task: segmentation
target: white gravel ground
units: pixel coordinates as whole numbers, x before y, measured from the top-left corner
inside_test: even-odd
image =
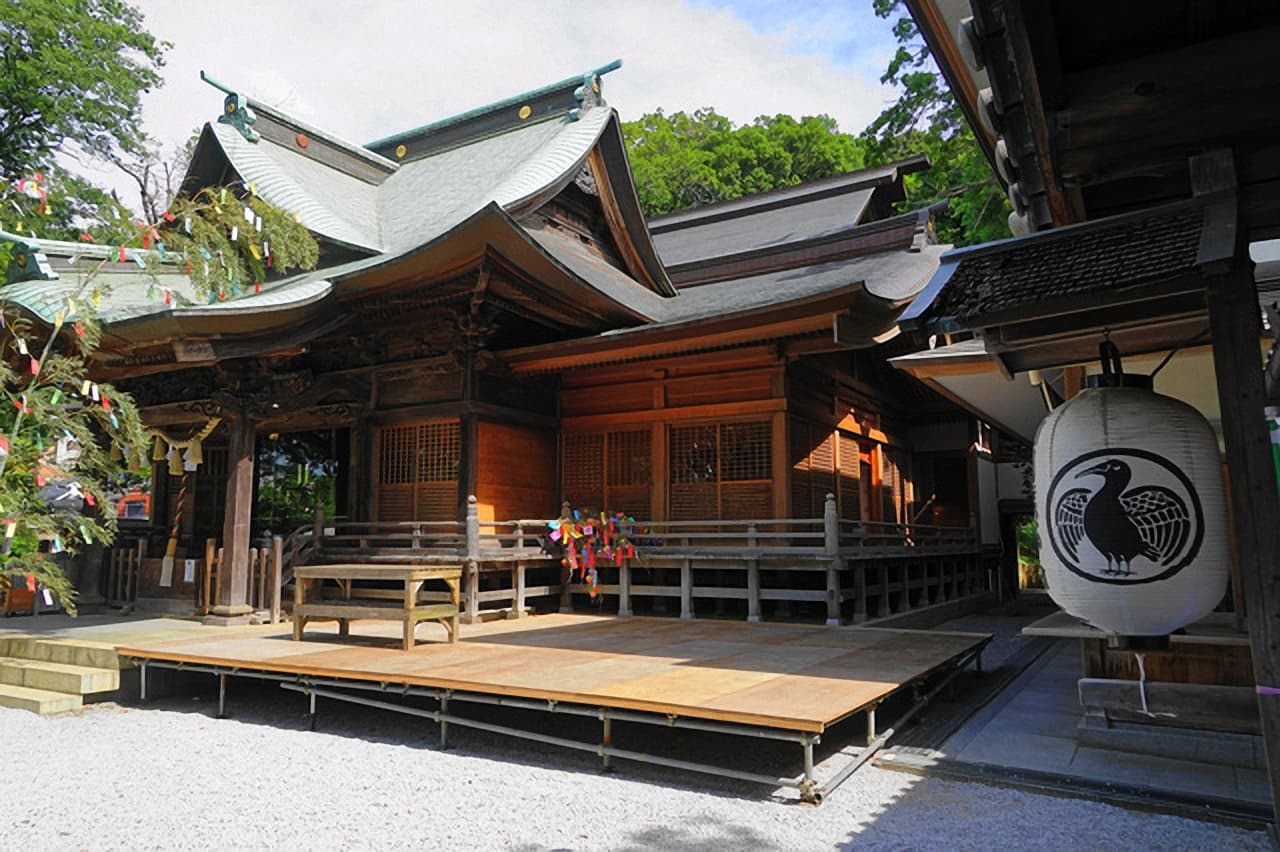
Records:
[[[749,849],[1053,849],[1269,849],[1266,835],[1232,827],[983,785],[924,779],[867,766],[818,807],[799,804],[785,794],[730,781],[623,763],[617,772],[604,775],[591,755],[458,729],[448,751],[437,750],[434,725],[395,713],[322,704],[321,730],[307,731],[302,697],[234,682],[228,721],[211,718],[213,693],[202,683],[142,707],[95,704],[79,715],[46,719],[0,707],[0,729],[7,730],[4,765],[6,826],[0,834],[4,850],[203,849]],[[681,756],[763,770],[781,754],[770,745],[688,739],[677,745]],[[641,728],[617,732],[624,748],[650,731]],[[558,734],[593,722],[564,720]]]

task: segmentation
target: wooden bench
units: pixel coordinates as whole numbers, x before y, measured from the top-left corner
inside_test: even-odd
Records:
[[[437,620],[445,626],[451,643],[458,640],[460,591],[462,569],[460,565],[400,565],[329,564],[299,566],[294,570],[295,590],[293,617],[293,639],[301,640],[305,626],[310,619],[337,619],[340,635],[348,635],[350,621],[354,619],[388,619],[403,621],[403,648],[408,651],[414,647],[416,625],[422,621]],[[354,581],[391,581],[403,583],[403,595],[392,593],[401,600],[394,603],[380,603],[375,594],[363,599],[352,595],[362,590],[353,587]],[[451,602],[422,604],[418,599],[421,587],[427,580],[441,580],[449,586]],[[307,603],[309,587],[328,578],[339,583],[342,598]],[[367,590],[372,592],[389,590]]]

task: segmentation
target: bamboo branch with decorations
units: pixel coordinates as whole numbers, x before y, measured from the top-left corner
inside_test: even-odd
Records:
[[[76,551],[81,545],[113,542],[117,531],[115,512],[108,494],[110,480],[128,467],[145,466],[146,438],[133,400],[110,385],[93,382],[87,377],[87,360],[98,343],[99,329],[89,309],[98,295],[96,270],[90,270],[56,317],[52,329],[41,331],[32,321],[0,301],[0,424],[0,522],[3,526],[1,583],[12,583],[16,574],[34,591],[37,583],[48,589],[69,612],[75,613],[75,590],[55,559],[59,553]]]
[[[107,243],[113,248],[107,259],[81,266],[73,293],[57,311],[53,324],[38,322],[0,295],[0,524],[0,588],[17,577],[33,590],[41,584],[70,612],[75,613],[75,591],[55,557],[90,544],[111,544],[118,529],[110,495],[113,478],[148,465],[150,441],[131,398],[113,387],[89,380],[89,360],[100,339],[96,310],[107,293],[99,274],[108,262],[133,260],[155,282],[162,264],[183,263],[196,298],[212,302],[260,291],[267,277],[316,266],[318,246],[296,216],[269,205],[248,186],[200,192],[195,198],[177,199],[156,223],[135,222],[127,235],[115,231],[80,234],[85,242]],[[17,211],[34,237],[50,202],[42,181],[28,180],[0,188],[0,203]],[[14,260],[13,242],[0,240],[0,285]],[[151,285],[152,296],[178,308],[178,295]]]
[[[154,240],[160,253],[179,252],[185,257],[186,271],[192,280],[198,297],[214,302],[260,291],[270,272],[280,277],[293,269],[313,269],[318,261],[318,245],[297,217],[260,199],[251,184],[242,188],[232,187],[201,190],[194,198],[177,198],[163,216],[163,221],[143,230],[142,239],[145,248]]]

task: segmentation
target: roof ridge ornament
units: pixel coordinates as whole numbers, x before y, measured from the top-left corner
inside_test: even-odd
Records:
[[[250,126],[256,122],[257,118],[249,105],[247,97],[243,96],[226,86],[218,82],[201,70],[199,75],[203,81],[226,94],[222,115],[217,119],[219,123],[227,124],[234,128],[249,142],[256,143],[261,138],[259,133]]]

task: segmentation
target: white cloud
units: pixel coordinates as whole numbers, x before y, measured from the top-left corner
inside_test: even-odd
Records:
[[[804,15],[763,33],[730,11],[691,6],[683,2],[552,0],[450,2],[401,0],[282,2],[239,0],[204,3],[140,0],[149,32],[174,44],[165,69],[166,86],[145,98],[145,129],[165,144],[179,144],[193,128],[218,116],[222,95],[200,82],[199,71],[351,141],[362,143],[528,90],[619,58],[625,65],[604,79],[606,99],[628,120],[660,107],[669,112],[711,106],[739,123],[763,114],[830,114],[848,131],[859,131],[892,95],[876,79],[893,45],[887,22],[876,46],[834,59],[834,45],[868,42],[864,33],[853,39],[840,30],[842,15]]]

